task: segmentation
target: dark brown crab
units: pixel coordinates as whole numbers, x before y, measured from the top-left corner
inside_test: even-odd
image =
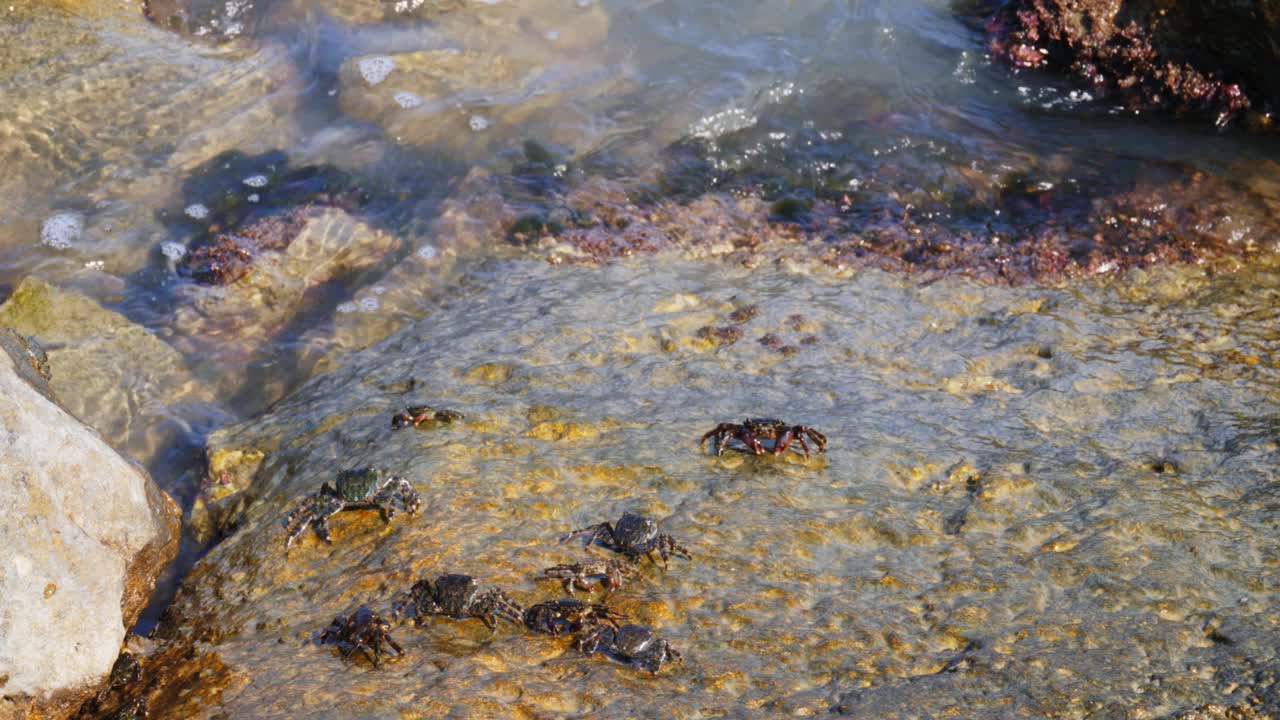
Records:
[[[437,409],[427,405],[410,406],[393,416],[391,423],[392,429],[399,429],[411,426],[418,427],[430,422],[449,424],[464,417],[462,413],[446,409]]]
[[[615,559],[593,560],[583,563],[561,564],[543,570],[545,577],[562,580],[565,589],[571,596],[576,588],[590,593],[594,588],[593,581],[598,581],[604,591],[611,592],[619,588],[625,578],[632,578],[640,576],[640,570],[631,563]]]
[[[322,645],[335,644],[344,658],[348,658],[358,650],[377,668],[382,655],[389,654],[388,648],[394,650],[397,655],[403,655],[403,648],[390,637],[390,623],[366,606],[362,605],[350,616],[338,615],[330,625],[319,634],[315,644]]]
[[[442,615],[457,619],[480,618],[490,630],[495,630],[498,618],[517,624],[523,623],[523,610],[499,589],[493,588],[482,591],[476,580],[470,576],[458,574],[445,574],[436,578],[434,582],[424,578],[415,583],[409,591],[400,594],[393,606],[393,614],[398,617],[412,614],[416,625],[421,625],[429,616]]]
[[[824,452],[827,442],[826,436],[814,429],[803,425],[790,425],[780,420],[768,418],[748,418],[740,424],[724,423],[703,435],[700,441],[700,447],[704,446],[708,439],[713,440],[717,455],[722,455],[725,448],[731,440],[738,440],[756,455],[761,455],[766,452],[760,440],[773,440],[773,455],[781,455],[794,441],[807,460],[811,456],[806,438],[814,442],[819,453]]]
[[[524,625],[531,630],[556,636],[567,633],[574,633],[603,624],[617,628],[625,616],[601,604],[591,604],[573,599],[559,599],[536,604],[526,609],[522,617]]]
[[[396,512],[397,503],[406,513],[414,514],[420,506],[420,498],[408,481],[375,468],[361,468],[342,471],[338,474],[334,487],[325,482],[317,492],[309,496],[285,517],[283,524],[287,533],[286,550],[309,525],[325,543],[332,543],[326,519],[339,512],[348,509],[377,509],[388,524]]]
[[[665,663],[673,661],[683,663],[681,654],[664,639],[659,638],[649,626],[629,624],[618,628],[608,625],[599,626],[582,637],[578,643],[578,650],[586,655],[602,653],[618,661],[638,666],[656,674]]]
[[[657,550],[666,568],[669,556],[676,555],[691,559],[689,551],[668,534],[659,533],[657,524],[653,520],[634,513],[625,512],[616,524],[604,522],[574,531],[561,538],[561,543],[582,535],[587,536],[584,545],[588,546],[598,541],[601,546],[623,554],[634,561],[645,555],[654,563],[653,552]]]

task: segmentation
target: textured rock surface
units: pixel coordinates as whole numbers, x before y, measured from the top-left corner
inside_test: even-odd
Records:
[[[925,286],[875,271],[846,276],[664,258],[586,268],[493,260],[431,315],[313,380],[260,417],[213,433],[209,456],[224,539],[194,568],[157,633],[154,688],[143,695],[158,717],[330,719],[339,704],[345,717],[784,717],[846,713],[854,717],[1164,717],[1217,703],[1271,713],[1276,705],[1274,483],[1278,273],[1209,279],[1190,267],[1071,288],[980,286],[948,278]],[[395,594],[423,575],[464,571],[528,604],[563,592],[539,577],[548,565],[605,555],[556,542],[565,531],[618,516],[625,509],[656,517],[695,557],[652,568],[610,596],[611,607],[658,629],[686,658],[657,676],[575,653],[570,641],[444,618],[391,628],[406,654],[377,668],[306,642],[335,617],[365,603],[385,614]],[[422,512],[383,522],[374,511],[343,512],[331,518],[332,546],[304,533],[287,553],[280,519],[342,467],[381,465],[407,478],[422,496]],[[759,413],[813,425],[832,438],[827,452],[811,459],[699,453],[697,438],[716,423]],[[463,411],[465,420],[433,428],[391,430],[392,412],[422,402]],[[736,343],[705,336],[707,327],[737,327]],[[771,337],[795,350],[776,352]]]
[[[286,47],[268,44],[257,50],[214,51],[150,26],[134,2],[87,3],[16,0],[0,23],[0,69],[6,102],[0,108],[0,153],[11,169],[0,178],[0,249],[40,240],[42,223],[55,212],[76,211],[83,216],[83,236],[58,252],[58,261],[40,263],[40,274],[55,280],[83,269],[86,261],[101,260],[108,272],[127,273],[146,265],[164,229],[155,215],[156,204],[174,196],[183,173],[231,147],[250,152],[289,145],[297,127],[287,116],[302,88]],[[67,177],[78,178],[73,189],[63,183]]]
[[[58,288],[31,276],[23,281],[0,309],[0,324],[33,339],[48,348],[49,361],[56,369],[50,382],[54,398],[68,411],[100,432],[113,446],[148,464],[156,453],[170,444],[213,399],[212,393],[191,376],[182,357],[167,343],[123,316],[74,291]]]
[[[172,317],[173,343],[183,352],[202,359],[213,370],[221,363],[242,362],[276,343],[289,341],[289,327],[301,312],[333,312],[333,295],[324,293],[325,286],[343,282],[359,285],[378,271],[384,262],[400,248],[402,240],[367,224],[337,207],[308,206],[284,211],[285,222],[279,222],[281,215],[264,218],[237,232],[253,234],[256,228],[269,228],[265,232],[284,235],[266,243],[273,248],[256,253],[245,268],[245,274],[227,285],[186,284],[177,289],[179,304]]]
[[[1160,108],[1211,113],[1222,124],[1252,104],[1269,112],[1280,99],[1280,84],[1273,69],[1280,56],[1275,32],[1280,28],[1280,3],[1275,0],[1215,0],[1208,2],[1158,2],[1150,0],[1019,0],[1007,4],[988,22],[992,50],[1018,67],[1063,69],[1090,82],[1096,90],[1122,98],[1135,109]]]
[[[529,248],[556,264],[599,264],[637,256],[678,254],[688,258],[717,258],[749,268],[768,264],[823,265],[842,271],[871,267],[927,275],[965,275],[1007,283],[1046,282],[1184,262],[1225,271],[1238,269],[1245,259],[1277,252],[1280,206],[1270,199],[1277,164],[1261,162],[1240,171],[1251,177],[1245,188],[1212,175],[1184,172],[1161,174],[1101,198],[1089,198],[1066,185],[1027,189],[1025,181],[993,181],[958,164],[945,169],[954,181],[951,197],[982,204],[1007,221],[1004,226],[979,228],[946,211],[931,189],[896,180],[884,171],[875,194],[892,199],[893,212],[868,211],[843,192],[824,192],[812,201],[789,196],[770,201],[758,187],[763,176],[769,184],[797,189],[795,178],[781,177],[770,167],[705,175],[685,198],[655,197],[645,181],[570,172],[565,177],[531,176],[526,167],[509,174],[472,172],[445,203],[430,232],[455,244],[482,247],[509,245]],[[717,157],[694,154],[689,164],[710,167]]]
[[[5,510],[4,522],[0,523],[0,544],[7,549],[0,560],[0,595],[5,601],[0,626],[0,717],[23,717],[32,712],[57,717],[72,711],[110,671],[127,629],[145,604],[157,574],[177,552],[179,516],[176,506],[142,471],[121,457],[99,437],[26,382],[17,369],[29,360],[21,354],[0,353],[0,504]]]
[[[441,47],[349,57],[339,71],[340,108],[350,116],[378,124],[394,141],[415,145],[446,144],[464,154],[477,153],[529,136],[584,152],[610,129],[602,122],[599,104],[627,89],[625,73],[619,65],[609,63],[602,47],[611,23],[599,3],[540,1],[486,7],[480,4],[441,16],[431,25],[440,35]]]
[[[395,141],[419,146],[446,143],[472,153],[523,137],[533,137],[586,151],[602,132],[593,113],[584,109],[591,99],[620,91],[616,80],[596,65],[548,62],[538,65],[525,58],[496,53],[449,48],[353,58],[344,63],[339,73],[341,107],[348,115],[380,125]]]

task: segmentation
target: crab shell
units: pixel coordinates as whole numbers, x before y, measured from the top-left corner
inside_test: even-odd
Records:
[[[444,614],[460,619],[467,617],[467,610],[480,593],[479,583],[471,576],[459,574],[446,574],[438,577],[430,589],[431,598]]]
[[[749,418],[743,421],[743,427],[754,436],[763,439],[775,439],[787,429],[788,424],[781,420],[770,418]]]
[[[622,655],[633,658],[642,656],[646,651],[650,649],[657,637],[651,628],[642,625],[628,624],[617,629],[614,633],[613,644],[615,651]]]
[[[614,543],[625,548],[639,548],[644,547],[652,543],[659,533],[657,523],[643,516],[626,511],[614,526],[613,533]]]
[[[346,502],[356,502],[370,498],[378,492],[390,479],[380,468],[360,468],[340,471],[335,482],[337,496]]]

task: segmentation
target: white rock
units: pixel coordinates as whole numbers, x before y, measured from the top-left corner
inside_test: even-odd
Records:
[[[0,672],[5,696],[16,699],[20,717],[24,703],[47,711],[87,695],[110,671],[126,631],[142,607],[158,572],[176,551],[178,509],[142,471],[116,453],[100,436],[79,422],[20,376],[21,365],[0,349],[0,502],[5,519],[0,525],[0,597],[5,598],[0,618]],[[10,347],[17,336],[0,329]]]

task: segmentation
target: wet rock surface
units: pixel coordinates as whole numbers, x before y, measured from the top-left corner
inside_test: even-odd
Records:
[[[0,332],[29,379],[54,366],[51,391],[80,403],[191,510],[185,565],[219,539],[151,638],[130,637],[105,686],[81,707],[81,717],[693,716],[1237,717],[1276,715],[1274,525],[1277,172],[1259,138],[1102,116],[1092,94],[983,63],[981,30],[958,23],[954,3],[741,2],[727,24],[722,4],[335,0],[261,3],[149,2],[147,11],[181,36],[150,26],[136,6],[19,1],[0,8],[0,252],[0,298],[46,298],[75,329],[38,327],[49,356]],[[352,649],[390,618],[394,597],[422,578],[464,572],[530,606],[563,594],[546,570],[616,555],[556,542],[567,531],[630,512],[652,517],[694,556],[630,575],[607,602],[684,656],[649,677],[643,648],[615,637],[602,644],[616,662],[580,656],[571,639],[435,616],[388,631],[405,650],[371,665]],[[1120,13],[1101,16],[1096,57],[1108,112],[1159,105],[1217,116],[1232,82],[1126,28]],[[424,505],[385,524],[375,510],[346,509],[331,518],[332,547],[304,531],[286,554],[282,518],[344,469],[372,465],[408,477]],[[719,459],[695,445],[717,423],[772,416],[811,426],[832,440],[823,454],[748,457],[735,439]],[[463,418],[392,430],[392,414],[420,405],[460,410]],[[1049,10],[1087,3],[1016,3],[1051,35]],[[312,644],[328,625],[338,648]]]
[[[1280,86],[1268,68],[1278,60],[1274,37],[1280,26],[1280,5],[1272,0],[1209,2],[1164,2],[1101,0],[1019,0],[1006,4],[987,21],[991,52],[1019,68],[1043,68],[1068,72],[1087,82],[1093,91],[1118,98],[1131,109],[1163,109],[1208,115],[1221,126],[1254,105],[1263,112],[1249,119],[1270,125],[1270,112],[1280,100]]]
[[[1173,264],[1192,264],[1231,272],[1252,258],[1275,254],[1280,215],[1265,194],[1254,194],[1201,173],[1179,172],[1144,178],[1106,197],[1092,198],[1069,185],[1016,179],[997,182],[956,168],[954,195],[993,209],[1001,221],[978,228],[942,207],[930,190],[888,187],[884,193],[823,193],[799,206],[770,198],[757,184],[736,173],[697,183],[729,189],[691,192],[687,197],[654,197],[648,182],[578,174],[540,184],[533,194],[519,175],[474,176],[465,186],[471,200],[454,204],[455,222],[493,246],[505,243],[530,250],[555,264],[601,264],[646,255],[716,258],[750,267],[768,264],[822,266],[840,271],[876,268],[936,278],[953,274],[1010,284],[1045,283]],[[707,328],[708,336],[728,344],[737,339],[730,325]],[[786,178],[773,183],[789,188]]]
[[[396,143],[425,146],[448,144],[461,145],[469,157],[497,149],[521,136],[536,136],[551,142],[588,150],[601,132],[585,107],[591,98],[618,90],[618,81],[610,73],[585,63],[575,67],[566,64],[534,65],[527,58],[480,51],[447,48],[353,58],[344,63],[339,73],[341,109],[352,117],[378,124]]]
[[[241,362],[290,339],[291,326],[309,313],[332,313],[340,293],[324,291],[338,283],[364,284],[361,275],[380,268],[401,246],[400,238],[371,226],[339,207],[315,205],[293,208],[248,222],[245,226],[218,235],[211,244],[193,250],[188,266],[193,277],[204,282],[182,284],[173,289],[177,302],[170,330],[174,345],[187,354],[204,357],[210,363]]]
[[[144,16],[161,28],[213,42],[225,42],[253,34],[260,22],[265,3],[252,0],[142,0],[141,5]]]
[[[466,157],[481,157],[527,136],[587,152],[610,128],[599,120],[608,103],[606,98],[628,90],[625,70],[606,56],[603,45],[609,31],[609,19],[599,3],[538,2],[473,5],[463,11],[437,7],[438,3],[418,3],[404,9],[410,13],[432,11],[432,41],[405,50],[355,54],[344,60],[338,72],[337,89],[341,110],[351,117],[377,124],[396,144],[454,148]]]
[[[28,25],[6,23],[0,31],[0,73],[22,77],[24,82],[5,85],[8,101],[0,111],[0,156],[10,160],[14,169],[0,180],[0,257],[16,279],[39,266],[42,274],[58,281],[82,271],[87,262],[123,275],[145,267],[155,239],[166,235],[155,215],[155,207],[170,201],[189,171],[232,147],[254,152],[288,143],[296,127],[281,115],[293,106],[301,86],[287,50],[271,43],[254,50],[222,53],[197,48],[150,26],[128,3],[101,7],[122,9],[88,23],[54,4],[40,8]],[[44,230],[49,217],[75,217],[77,232],[54,237]],[[39,264],[30,259],[28,243],[38,241],[57,251],[56,259]],[[57,178],[75,176],[78,181],[66,184]],[[52,148],[62,138],[76,138],[71,142]],[[117,103],[129,97],[127,110]],[[139,160],[160,156],[166,161]]]
[[[1268,617],[1276,587],[1271,467],[1278,451],[1269,424],[1277,377],[1274,311],[1241,313],[1219,326],[1223,293],[1269,308],[1280,287],[1273,270],[1213,279],[1194,269],[1141,273],[1083,296],[1072,289],[1012,288],[944,280],[921,287],[873,270],[847,277],[667,259],[661,273],[634,259],[597,269],[497,260],[482,272],[503,278],[451,299],[437,312],[317,378],[258,418],[214,433],[208,455],[228,482],[222,541],[191,573],[157,633],[158,651],[174,657],[147,698],[154,713],[176,717],[328,718],[337,703],[353,716],[481,714],[647,716],[827,714],[906,718],[962,711],[966,717],[1133,715],[1268,711],[1275,703],[1276,630]],[[542,569],[602,554],[557,541],[564,533],[628,511],[652,517],[693,555],[663,570],[650,564],[608,599],[629,621],[654,626],[685,658],[656,676],[576,653],[570,641],[441,617],[390,628],[405,656],[384,658],[378,670],[310,644],[314,632],[362,604],[387,617],[394,596],[421,578],[463,572],[527,605],[562,595]],[[303,534],[286,554],[282,517],[340,468],[377,465],[408,479],[422,499],[420,513],[385,523],[374,510],[333,515],[331,546]],[[696,440],[718,423],[745,416],[781,416],[827,435],[827,451],[814,457],[699,453]],[[388,418],[409,404],[457,408],[466,418],[428,429],[391,430]],[[726,346],[698,332],[721,318],[737,319],[744,340]],[[759,342],[764,335],[796,332],[820,338],[785,355]],[[211,656],[220,664],[210,680],[194,678]]]
[[[67,716],[108,677],[128,627],[142,609],[159,573],[177,551],[179,516],[176,506],[143,472],[114,452],[97,434],[74,419],[24,379],[17,368],[29,362],[30,355],[0,351],[0,488],[7,520],[0,524],[0,541],[7,548],[0,578],[6,608],[0,623],[0,717]]]
[[[53,367],[50,389],[62,407],[100,432],[107,441],[147,464],[176,441],[184,441],[192,423],[221,413],[210,389],[192,377],[182,356],[170,345],[123,316],[74,291],[58,288],[35,277],[24,280],[0,308],[0,325],[32,338],[47,348],[48,363]],[[139,408],[139,412],[121,415],[119,407]]]

